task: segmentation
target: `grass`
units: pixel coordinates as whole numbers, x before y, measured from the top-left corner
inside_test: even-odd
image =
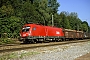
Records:
[[[20,56],[20,58],[23,58],[24,56],[35,55],[40,53],[36,52],[29,52],[27,53],[22,53]]]
[[[14,42],[14,40],[7,38],[0,38],[0,45],[5,44],[15,43]]]
[[[0,60],[7,60],[19,58],[20,59],[26,56],[35,55],[40,53],[37,52],[29,52],[25,53],[21,53],[21,54],[16,53],[12,53],[0,56]]]
[[[14,53],[10,53],[12,54],[7,54],[0,57],[0,60],[5,60],[12,59],[18,56]]]

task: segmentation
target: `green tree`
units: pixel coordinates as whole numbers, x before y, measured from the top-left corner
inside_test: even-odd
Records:
[[[19,36],[19,33],[21,28],[19,27],[21,27],[20,22],[21,18],[13,16],[12,15],[9,19],[8,17],[8,26],[7,27],[9,31],[8,34],[9,34],[8,37],[12,37],[15,38]]]
[[[35,2],[33,3],[36,8],[36,11],[41,15],[39,15],[42,21],[39,21],[45,25],[51,25],[51,17],[53,12],[51,11],[53,10],[52,7],[48,6],[48,0],[43,0],[39,1],[41,0],[35,0],[37,1],[33,1]]]
[[[62,12],[60,13],[61,23],[60,21],[61,27],[70,29],[71,28],[70,25],[69,20],[68,20],[66,15],[63,13],[67,13],[66,12]]]
[[[57,13],[58,9],[58,7],[61,5],[56,1],[58,0],[48,0],[48,6],[50,7],[53,14],[56,13]]]
[[[90,34],[90,25],[88,31]]]
[[[79,18],[78,17],[77,13],[73,12],[71,12],[67,17],[67,18],[69,21],[71,28],[71,29],[75,30],[79,30],[79,27],[81,27],[81,22]]]
[[[45,25],[48,25],[48,21],[50,20],[50,16],[48,8],[48,4],[47,6],[48,2],[47,0],[42,0],[43,1],[39,1],[38,4],[37,2],[36,0],[34,4],[35,4],[37,4],[37,6],[35,5],[36,7],[36,9],[40,15],[41,21],[39,21]]]
[[[82,27],[83,31],[88,32],[89,28],[89,26],[87,22],[85,21],[82,22]]]
[[[83,28],[83,31],[86,32],[87,32],[88,28],[86,24],[84,23],[82,24]]]

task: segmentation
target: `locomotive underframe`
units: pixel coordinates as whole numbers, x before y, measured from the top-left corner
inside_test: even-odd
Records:
[[[64,36],[60,37],[62,36],[27,36],[29,37],[24,37],[19,39],[19,41],[23,41],[24,43],[29,42],[30,43],[31,42],[36,43],[38,41],[60,41],[65,40],[65,37]]]

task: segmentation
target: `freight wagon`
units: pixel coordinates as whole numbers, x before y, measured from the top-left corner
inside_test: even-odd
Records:
[[[79,31],[68,29],[64,29],[65,39],[83,39],[84,37],[84,32],[83,31]]]

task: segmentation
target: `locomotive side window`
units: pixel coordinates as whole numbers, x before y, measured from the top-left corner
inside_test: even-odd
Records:
[[[30,30],[30,26],[27,26],[23,28],[22,31],[23,32],[28,32]]]
[[[33,30],[36,30],[36,27],[34,27]]]

